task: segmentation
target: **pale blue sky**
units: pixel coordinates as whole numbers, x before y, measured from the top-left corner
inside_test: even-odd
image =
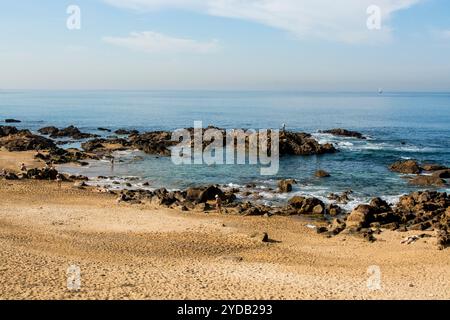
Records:
[[[382,87],[388,91],[450,91],[450,2],[446,0],[210,0],[78,0],[65,1],[44,0],[20,0],[16,1],[3,1],[0,13],[0,89],[207,89],[349,91],[371,91]],[[371,4],[379,5],[383,14],[381,30],[369,31],[366,26],[367,15],[366,8]],[[71,30],[66,27],[68,5],[78,5],[81,10],[81,30]]]

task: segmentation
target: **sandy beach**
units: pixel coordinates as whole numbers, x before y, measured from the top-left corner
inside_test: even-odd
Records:
[[[410,245],[400,243],[405,236],[418,233],[385,231],[378,236],[374,244],[357,237],[342,234],[332,238],[326,238],[305,226],[306,221],[290,217],[240,217],[162,209],[146,205],[117,204],[114,196],[73,188],[73,183],[65,183],[60,191],[55,182],[37,181],[10,181],[0,180],[0,299],[450,299],[450,250],[437,251],[432,238],[424,238]],[[81,269],[81,289],[77,291],[68,290],[66,271],[73,264]],[[372,274],[367,272],[371,266],[379,266],[381,273],[381,289],[375,291],[368,289],[367,283]],[[261,243],[262,232],[268,232],[272,243]]]

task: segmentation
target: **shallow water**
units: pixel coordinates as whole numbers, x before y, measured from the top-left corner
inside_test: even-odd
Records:
[[[66,171],[84,174],[94,177],[99,175],[140,178],[133,182],[137,188],[144,181],[149,181],[152,189],[163,186],[173,190],[189,186],[215,183],[233,186],[241,186],[254,181],[265,201],[284,201],[286,196],[268,192],[268,188],[275,188],[277,179],[292,178],[299,180],[294,192],[322,197],[331,192],[341,192],[351,188],[355,193],[356,201],[364,201],[373,196],[383,196],[390,200],[401,194],[414,190],[401,176],[388,170],[387,166],[396,160],[412,158],[427,162],[435,162],[450,166],[450,93],[396,93],[379,95],[375,93],[316,93],[282,92],[142,91],[131,92],[87,91],[56,92],[46,91],[0,91],[0,118],[16,118],[23,121],[18,127],[36,129],[49,125],[61,127],[73,124],[83,131],[95,133],[105,136],[110,133],[96,131],[97,127],[137,129],[141,131],[158,130],[170,130],[193,126],[194,121],[203,121],[204,126],[211,124],[226,128],[278,128],[286,122],[288,130],[311,132],[321,142],[333,142],[341,152],[331,155],[304,157],[282,157],[279,172],[276,176],[260,176],[259,167],[247,165],[199,166],[174,166],[170,159],[127,152],[118,155],[119,159],[112,172],[109,162],[93,163],[87,168],[64,167]],[[319,134],[317,130],[338,127],[357,130],[368,136],[369,140],[358,140]],[[332,178],[318,179],[312,177],[316,169],[323,169],[331,172]],[[80,146],[77,142],[63,147]]]

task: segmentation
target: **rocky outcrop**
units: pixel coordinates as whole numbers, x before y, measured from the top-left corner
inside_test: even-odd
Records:
[[[186,190],[186,199],[195,203],[206,203],[204,202],[215,200],[215,196],[218,195],[222,200],[226,200],[224,196],[225,195],[223,191],[216,186],[209,186],[205,188],[190,188]]]
[[[48,135],[52,138],[60,138],[69,137],[76,140],[80,140],[85,139],[98,137],[98,135],[86,133],[81,132],[77,127],[71,125],[69,127],[61,129],[52,126],[50,127],[45,127],[38,130],[38,132],[45,135]]]
[[[113,152],[113,151],[126,150],[130,148],[132,144],[128,140],[119,138],[115,138],[113,139],[93,139],[81,144],[81,147],[87,152],[96,153],[100,155],[107,154]]]
[[[15,127],[0,127],[0,147],[4,147],[9,151],[19,151],[40,150],[44,150],[53,149],[57,147],[52,140],[33,134],[27,130],[22,130],[18,131]]]
[[[389,168],[391,171],[400,173],[405,174],[417,174],[421,173],[422,170],[419,164],[416,160],[404,160],[393,163]]]
[[[355,131],[352,131],[340,128],[336,128],[338,129],[323,130],[318,132],[323,133],[325,133],[337,136],[348,137],[360,139],[366,139],[363,134],[360,133]]]
[[[429,186],[442,187],[446,185],[446,181],[444,180],[438,176],[433,175],[431,176],[418,176],[413,178],[409,180],[409,184],[417,186]]]
[[[333,145],[328,143],[322,145],[309,134],[306,133],[282,132],[280,134],[280,148],[279,146],[280,155],[318,155],[338,152]]]
[[[157,132],[150,132],[138,135],[134,135],[130,136],[130,142],[133,147],[138,149],[148,154],[152,154],[164,156],[170,156],[170,148],[178,143],[171,141],[171,136],[172,136],[170,132],[159,131]]]
[[[119,129],[114,132],[114,133],[118,135],[135,135],[139,134],[139,131],[135,130],[134,130]]]
[[[302,215],[304,214],[309,215],[313,214],[316,215],[323,215],[325,212],[325,204],[320,200],[316,198],[310,198],[299,196],[295,196],[289,200],[288,205],[289,209],[291,209],[291,214],[295,214]]]
[[[41,153],[36,153],[35,158],[45,161],[47,163],[59,164],[72,163],[77,163],[83,165],[85,160],[100,160],[100,158],[95,154],[83,152],[79,150],[74,148],[65,150],[66,149],[57,148],[52,150],[45,154]]]
[[[0,126],[0,137],[5,137],[13,134],[17,134],[19,131],[16,127],[10,126]]]
[[[16,119],[5,119],[4,122],[7,123],[21,123],[21,121]]]

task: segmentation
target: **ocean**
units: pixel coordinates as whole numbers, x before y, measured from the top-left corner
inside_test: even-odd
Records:
[[[250,92],[198,91],[0,91],[0,119],[11,118],[20,119],[21,123],[12,125],[37,131],[41,127],[52,125],[59,127],[74,125],[83,131],[107,136],[112,134],[96,130],[99,126],[111,129],[136,129],[140,131],[171,130],[193,126],[195,121],[202,121],[204,126],[211,125],[228,129],[237,128],[280,128],[284,122],[288,130],[309,132],[322,143],[333,142],[341,152],[335,154],[303,157],[289,156],[280,158],[280,170],[276,176],[261,176],[258,165],[199,165],[175,166],[169,158],[146,155],[139,152],[121,152],[117,154],[118,159],[113,171],[107,161],[92,162],[88,167],[62,166],[65,172],[84,174],[91,177],[108,176],[108,180],[93,180],[98,184],[109,184],[114,180],[122,183],[131,181],[135,188],[142,187],[142,183],[148,181],[151,188],[183,189],[187,187],[212,184],[236,187],[254,183],[261,197],[259,201],[267,203],[279,203],[296,194],[314,196],[325,200],[330,192],[338,193],[351,189],[355,200],[347,205],[350,207],[378,195],[392,201],[400,195],[422,188],[410,186],[404,176],[388,171],[388,165],[400,159],[416,159],[423,162],[433,162],[450,166],[450,93],[349,93],[281,92],[254,91]],[[317,131],[332,128],[342,128],[359,131],[367,136],[367,140],[334,137]],[[298,181],[292,194],[279,194],[271,191],[279,179],[294,178]],[[330,172],[331,177],[324,179],[313,178],[314,172],[320,168]],[[62,147],[80,147],[78,142]]]

